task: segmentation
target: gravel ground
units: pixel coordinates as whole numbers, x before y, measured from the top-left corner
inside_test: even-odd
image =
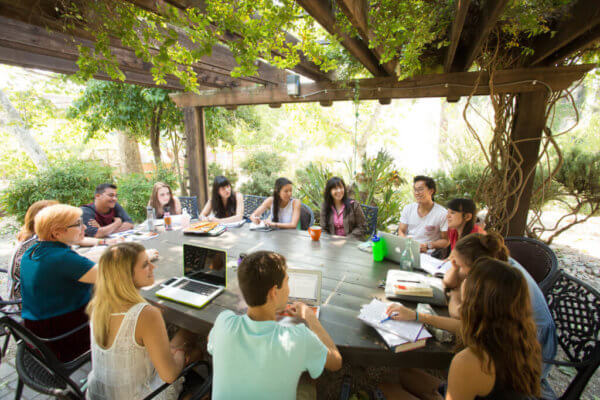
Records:
[[[577,225],[556,238],[551,246],[559,259],[559,267],[565,269],[571,274],[592,285],[600,291],[600,216],[589,220],[585,223]],[[11,217],[2,217],[0,221],[0,268],[6,268],[14,245],[14,240],[17,230],[16,222]],[[573,370],[555,368],[551,371],[549,381],[557,393],[561,393],[571,380]],[[600,368],[588,383],[582,399],[589,400],[600,400]],[[5,295],[7,282],[5,274],[0,274],[0,294]],[[547,218],[550,220],[557,217],[555,213],[548,213]],[[14,357],[14,349],[10,349],[8,357]],[[341,385],[341,377],[339,373],[335,376]],[[325,390],[330,393],[336,391],[334,387],[333,390]],[[358,371],[353,370],[351,375],[355,375]],[[329,380],[336,380],[330,375]],[[371,379],[364,379],[365,383]],[[322,388],[318,391],[323,394]],[[361,377],[358,381],[364,381]]]

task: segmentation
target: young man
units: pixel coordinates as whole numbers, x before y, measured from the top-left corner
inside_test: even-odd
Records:
[[[133,222],[127,213],[117,202],[117,187],[113,184],[106,183],[96,186],[94,202],[81,207],[83,211],[82,219],[85,226],[85,235],[91,237],[103,238],[113,233],[128,230],[133,228]]]
[[[398,235],[403,237],[411,235],[419,244],[421,252],[433,253],[437,249],[441,249],[445,248],[449,245],[448,236],[447,211],[445,208],[434,202],[434,195],[436,191],[435,181],[431,178],[426,176],[415,176],[413,188],[416,202],[405,206],[402,212],[398,229]]]
[[[284,326],[276,322],[276,314],[286,308],[289,292],[287,269],[285,258],[277,253],[266,251],[259,251],[245,256],[238,270],[238,283],[248,307],[247,315],[237,315],[228,310],[221,313],[217,318],[209,336],[207,348],[213,359],[214,373],[212,399],[295,399],[297,385],[301,374],[307,370],[312,378],[320,376],[324,368],[333,371],[341,369],[342,358],[335,344],[320,323],[313,311],[301,302],[295,302],[288,312],[305,323],[292,326]]]

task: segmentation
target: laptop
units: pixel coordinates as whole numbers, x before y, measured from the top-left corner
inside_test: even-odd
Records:
[[[409,242],[407,238],[398,236],[394,234],[382,232],[377,232],[380,238],[382,238],[386,246],[387,253],[385,257],[387,259],[400,264],[401,259],[401,255]],[[413,239],[412,242],[412,264],[411,262],[412,269],[420,269],[420,247],[418,242]]]
[[[172,278],[163,284],[161,289],[156,292],[156,296],[194,307],[201,308],[221,293],[225,289],[226,283],[226,273],[227,255],[224,250],[198,246],[187,244],[183,244],[183,268],[184,276]]]
[[[288,306],[297,301],[307,304],[315,313],[318,319],[320,313],[322,276],[322,272],[317,270],[289,268],[288,267],[287,272],[289,279],[289,289]],[[290,316],[285,311],[280,314],[283,316]]]

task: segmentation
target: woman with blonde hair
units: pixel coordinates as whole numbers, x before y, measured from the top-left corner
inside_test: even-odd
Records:
[[[181,204],[178,198],[174,196],[170,187],[170,186],[162,182],[156,182],[153,187],[152,194],[150,199],[148,205],[155,209],[156,218],[163,218],[164,216],[165,207],[168,207],[170,215],[178,215],[182,213],[182,209]]]
[[[101,257],[98,266],[98,277],[93,298],[87,309],[91,321],[92,367],[88,380],[87,398],[92,400],[105,399],[122,399],[126,400],[143,398],[165,382],[171,383],[175,381],[186,363],[193,357],[185,346],[194,342],[193,334],[181,329],[169,343],[166,326],[159,309],[147,303],[140,294],[139,289],[154,284],[153,271],[155,267],[149,260],[144,248],[139,243],[118,243],[109,247]],[[183,388],[178,380],[156,399],[176,399]]]

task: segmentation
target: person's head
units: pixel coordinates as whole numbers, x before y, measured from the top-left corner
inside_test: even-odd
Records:
[[[470,271],[472,266],[480,257],[491,257],[505,262],[508,261],[509,253],[508,248],[505,246],[503,237],[495,232],[488,232],[487,234],[477,233],[472,233],[465,236],[458,240],[451,254],[452,262],[456,263],[460,268],[462,273],[466,276]]]
[[[413,182],[413,188],[415,200],[419,203],[429,203],[434,201],[434,196],[436,192],[436,186],[435,182],[431,177],[420,175],[414,177]]]
[[[213,181],[212,190],[211,205],[213,212],[217,218],[226,218],[235,215],[237,203],[235,193],[233,192],[232,185],[226,177],[222,176],[216,176]]]
[[[510,388],[520,393],[536,396],[540,395],[541,351],[537,336],[527,283],[522,273],[505,262],[489,257],[482,257],[477,260],[465,282],[462,305],[460,309],[461,323],[461,337],[463,344],[476,354],[480,361],[484,361],[484,354],[489,357],[489,362],[483,366],[489,374],[495,368],[496,378]]]
[[[34,225],[34,220],[37,214],[43,209],[49,206],[54,205],[59,203],[55,200],[41,200],[35,202],[31,204],[27,211],[24,219],[24,223],[19,232],[17,236],[18,241],[22,242],[30,238],[35,234]]]
[[[331,177],[327,182],[324,191],[324,202],[323,206],[325,210],[326,216],[326,220],[328,220],[332,212],[332,207],[335,203],[335,201],[340,201],[346,206],[344,210],[344,216],[349,212],[350,201],[347,194],[347,188],[342,178],[338,177]]]
[[[107,208],[111,209],[114,208],[117,202],[117,186],[111,183],[104,183],[97,186],[95,192],[94,205],[95,203],[96,208]]]
[[[281,255],[277,253],[269,251],[257,251],[244,257],[238,269],[238,283],[245,300],[249,307],[253,307],[262,306],[268,303],[274,306],[277,311],[284,309],[287,303],[289,294],[289,290],[286,259]]]
[[[457,230],[461,233],[460,237],[463,237],[469,234],[473,229],[475,223],[477,211],[475,203],[471,199],[463,198],[455,198],[448,202],[447,207],[448,210],[447,215],[448,228],[452,228]]]
[[[275,182],[273,196],[273,222],[279,222],[279,210],[281,201],[286,203],[291,200],[292,196],[292,182],[288,179],[284,177],[280,177]]]
[[[123,242],[108,247],[102,255],[98,263],[98,275],[94,290],[94,295],[88,306],[87,311],[93,323],[93,334],[97,343],[105,345],[108,338],[109,320],[110,314],[122,310],[124,306],[130,306],[144,301],[139,292],[140,287],[151,286],[154,282],[153,271],[155,267],[149,260],[144,247],[138,243],[132,242]]]
[[[169,207],[170,210],[173,211],[175,207],[174,199],[171,188],[166,183],[160,182],[156,182],[153,187],[151,199],[151,206],[158,210],[164,210],[165,207]]]
[[[62,204],[56,204],[44,208],[37,214],[34,220],[34,224],[35,232],[41,241],[57,241],[69,245],[75,244],[81,241],[84,236],[84,225],[81,217],[83,212],[80,208]]]

